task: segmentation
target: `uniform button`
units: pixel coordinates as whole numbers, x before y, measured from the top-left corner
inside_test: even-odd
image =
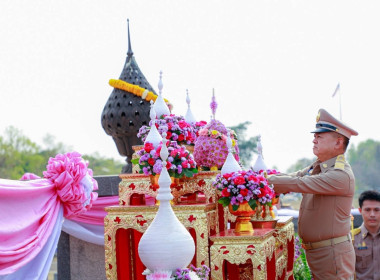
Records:
[[[323,165],[324,168],[327,168],[327,164],[325,162]]]

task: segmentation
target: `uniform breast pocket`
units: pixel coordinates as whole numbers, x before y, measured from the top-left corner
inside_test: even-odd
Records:
[[[319,195],[310,195],[308,199],[308,201],[306,205],[305,205],[307,210],[318,210],[320,208],[321,200],[321,196]]]
[[[356,266],[359,268],[367,268],[370,266],[372,258],[372,254],[371,250],[367,249],[363,249],[365,250],[357,250],[356,253]]]

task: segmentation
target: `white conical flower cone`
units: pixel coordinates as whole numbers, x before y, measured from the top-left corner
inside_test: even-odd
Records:
[[[241,168],[232,153],[232,141],[229,134],[226,142],[228,149],[229,152],[224,164],[223,165],[221,171],[221,173],[222,175],[228,173],[235,172],[241,170]]]
[[[162,115],[170,115],[170,111],[162,96],[162,90],[163,86],[162,81],[162,71],[160,71],[160,78],[158,86],[159,90],[159,93],[157,98],[154,104],[154,108],[156,113],[159,119]]]
[[[196,120],[191,110],[190,103],[191,101],[189,95],[188,90],[185,91],[187,91],[186,94],[187,94],[186,103],[188,104],[188,108],[185,116],[186,123],[187,122],[190,124],[195,124],[196,122]]]
[[[252,170],[257,172],[261,170],[267,171],[266,170],[268,169],[261,155],[259,154],[257,159],[253,167],[252,166]]]
[[[175,215],[169,201],[173,198],[170,189],[171,180],[166,168],[166,161],[168,154],[166,144],[165,133],[163,143],[160,155],[163,161],[163,166],[159,179],[159,187],[157,199],[161,201],[158,211],[153,221],[141,238],[138,248],[139,255],[142,262],[150,271],[165,270],[169,270],[174,272],[177,268],[184,268],[188,266],[194,256],[195,250],[194,240],[187,230]]]
[[[253,167],[252,166],[252,170],[257,172],[261,170],[265,170],[264,171],[268,169],[264,161],[263,156],[263,150],[261,142],[261,137],[259,134],[257,146],[258,153],[258,157]]]
[[[144,142],[144,144],[148,142],[153,144],[154,148],[157,148],[162,140],[162,138],[157,129],[155,125],[156,115],[156,113],[153,106],[153,101],[151,101],[150,117],[152,122],[151,128]]]

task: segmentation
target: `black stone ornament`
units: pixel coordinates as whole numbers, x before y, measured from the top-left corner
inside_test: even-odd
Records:
[[[141,145],[142,141],[136,136],[141,126],[145,125],[149,125],[150,117],[149,118],[150,108],[150,103],[144,99],[129,92],[120,89],[114,88],[104,107],[101,117],[101,124],[106,133],[111,136],[115,143],[120,155],[127,157],[126,160],[127,164],[121,170],[122,173],[132,173],[132,165],[131,160],[133,152],[132,146],[137,145]],[[137,85],[150,91],[156,94],[152,87],[146,79],[137,64],[132,51],[130,39],[129,24],[129,19],[128,22],[128,50],[125,64],[119,79],[131,84]]]

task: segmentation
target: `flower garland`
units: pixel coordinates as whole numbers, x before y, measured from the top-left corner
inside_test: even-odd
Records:
[[[152,100],[155,102],[158,96],[156,95],[152,92],[137,85],[131,84],[122,80],[109,79],[109,85],[115,88],[123,90],[131,93],[149,102]],[[171,106],[172,106],[170,102],[166,99],[164,97],[164,101]]]

